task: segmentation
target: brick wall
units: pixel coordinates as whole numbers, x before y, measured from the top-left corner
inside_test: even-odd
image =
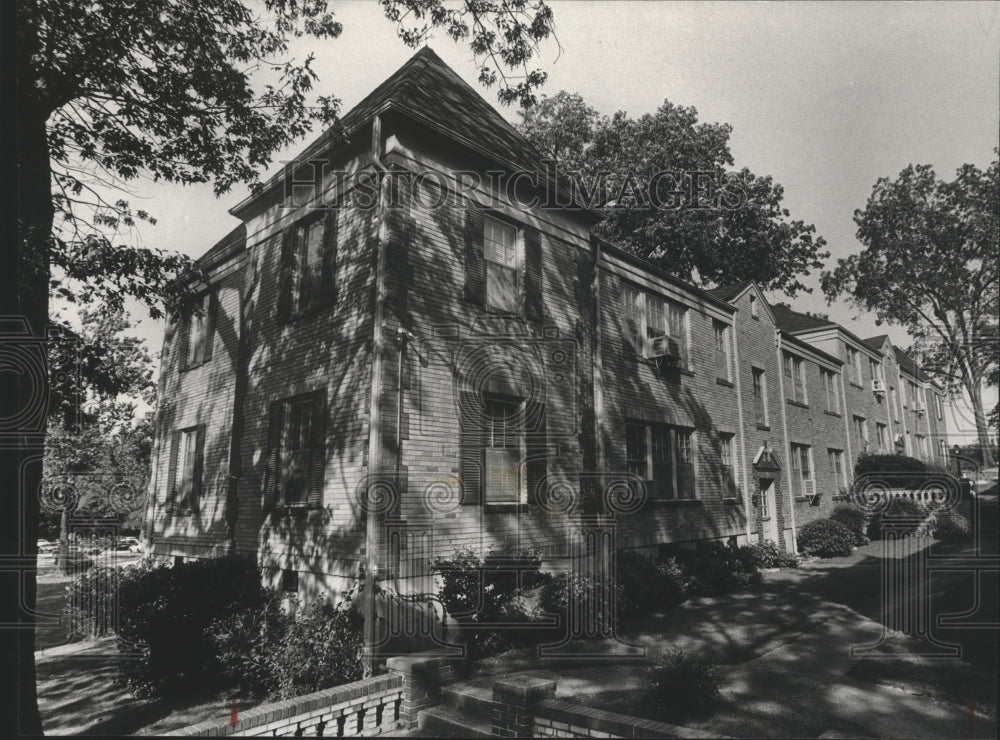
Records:
[[[391,673],[354,682],[287,700],[258,706],[233,717],[228,721],[207,721],[165,734],[177,736],[316,736],[349,737],[383,735],[395,735],[401,726],[400,713],[404,694],[403,679],[401,675]]]
[[[599,431],[607,473],[626,472],[626,421],[672,424],[693,430],[696,499],[688,501],[646,501],[641,508],[619,518],[620,541],[624,547],[644,547],[657,544],[744,535],[746,529],[744,505],[739,498],[727,500],[722,481],[720,434],[735,434],[734,453],[738,454],[739,421],[736,385],[717,379],[714,356],[713,320],[731,321],[732,312],[714,305],[700,294],[666,283],[644,286],[640,289],[675,300],[687,307],[689,368],[661,371],[651,364],[626,353],[622,321],[622,284],[633,283],[616,260],[604,260],[599,271],[600,309],[600,391],[603,397],[603,416]]]

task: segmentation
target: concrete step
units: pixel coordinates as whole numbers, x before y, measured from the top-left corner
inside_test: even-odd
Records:
[[[453,707],[443,705],[439,705],[422,711],[418,715],[419,735],[429,737],[458,737],[462,738],[479,737],[492,737],[492,722],[470,716]]]
[[[454,708],[467,715],[478,720],[488,721],[492,719],[492,686],[485,686],[462,683],[444,687],[442,691],[442,701],[444,705]]]

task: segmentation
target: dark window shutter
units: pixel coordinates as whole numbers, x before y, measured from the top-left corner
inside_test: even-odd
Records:
[[[284,401],[274,401],[270,405],[267,439],[266,466],[264,481],[264,488],[263,507],[265,511],[272,510],[277,504],[279,496],[281,440],[283,427],[283,421]]]
[[[460,474],[462,485],[461,504],[466,505],[479,505],[482,500],[483,474],[482,468],[483,446],[482,409],[478,392],[463,391],[459,411],[460,435]]]
[[[525,304],[525,315],[528,320],[539,322],[543,321],[543,281],[541,236],[538,230],[527,225],[524,229],[524,241],[525,273],[524,288]]]
[[[219,304],[218,293],[216,289],[212,289],[209,293],[205,326],[205,331],[203,355],[203,361],[207,363],[211,360],[212,356],[216,322],[219,309]]]
[[[178,340],[177,344],[178,348],[178,370],[183,372],[187,367],[187,359],[189,344],[191,325],[190,319],[178,319],[176,327],[177,331]]]
[[[191,493],[191,498],[188,503],[187,508],[194,511],[198,510],[200,503],[200,499],[203,488],[204,454],[206,431],[206,426],[203,424],[197,426],[196,437],[195,457],[193,468],[193,477]]]
[[[308,498],[308,507],[313,508],[321,508],[323,504],[324,480],[327,438],[327,398],[325,390],[319,390],[314,395],[313,402],[310,445],[311,453]]]
[[[279,319],[289,319],[291,312],[292,284],[294,269],[294,255],[296,228],[294,224],[284,232],[282,240],[280,260],[278,306],[277,311]]]
[[[545,479],[547,472],[547,454],[548,454],[545,411],[544,405],[541,405],[537,416],[537,422],[528,435],[527,442],[526,482],[527,486],[527,501],[529,505],[538,505],[544,498],[544,492],[542,488],[545,484]],[[534,415],[528,414],[529,419]]]
[[[465,211],[465,299],[479,306],[483,306],[485,302],[486,284],[484,250],[484,222],[482,210],[476,206],[469,205]]]
[[[178,457],[180,438],[180,431],[173,431],[170,435],[170,447],[167,478],[167,509],[172,510],[174,505],[176,478],[176,472]]]
[[[336,278],[338,235],[338,220],[339,210],[330,207],[325,217],[322,252],[321,297],[320,303],[325,306],[336,302]]]

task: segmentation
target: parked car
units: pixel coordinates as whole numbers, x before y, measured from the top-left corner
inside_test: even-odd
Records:
[[[39,554],[50,554],[58,550],[59,545],[58,542],[54,542],[41,538],[37,540],[37,549]]]
[[[116,550],[121,551],[127,551],[133,553],[137,553],[142,552],[142,548],[141,543],[137,537],[122,537],[118,539],[116,546]]]

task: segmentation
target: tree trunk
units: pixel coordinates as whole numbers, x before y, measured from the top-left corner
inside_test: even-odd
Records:
[[[53,207],[51,197],[51,176],[46,126],[48,113],[21,95],[18,107],[18,226],[19,230],[18,271],[18,311],[27,322],[33,341],[44,340],[48,321],[49,261],[53,219]],[[17,646],[19,675],[18,710],[18,730],[20,734],[39,735],[42,729],[38,707],[35,661],[35,611],[37,596],[36,570],[28,567],[24,573]],[[23,488],[19,491],[24,551],[36,564],[40,508],[39,495],[42,477],[42,460],[47,409],[43,408],[38,418],[31,421],[32,444],[20,446],[19,456],[23,472]],[[47,370],[40,379],[23,372],[18,381],[18,398],[29,399],[42,392],[48,401]]]
[[[996,463],[993,453],[993,449],[989,434],[989,428],[983,404],[981,384],[973,382],[964,383],[966,390],[969,394],[974,416],[979,446],[981,451],[984,468],[992,468]]]

